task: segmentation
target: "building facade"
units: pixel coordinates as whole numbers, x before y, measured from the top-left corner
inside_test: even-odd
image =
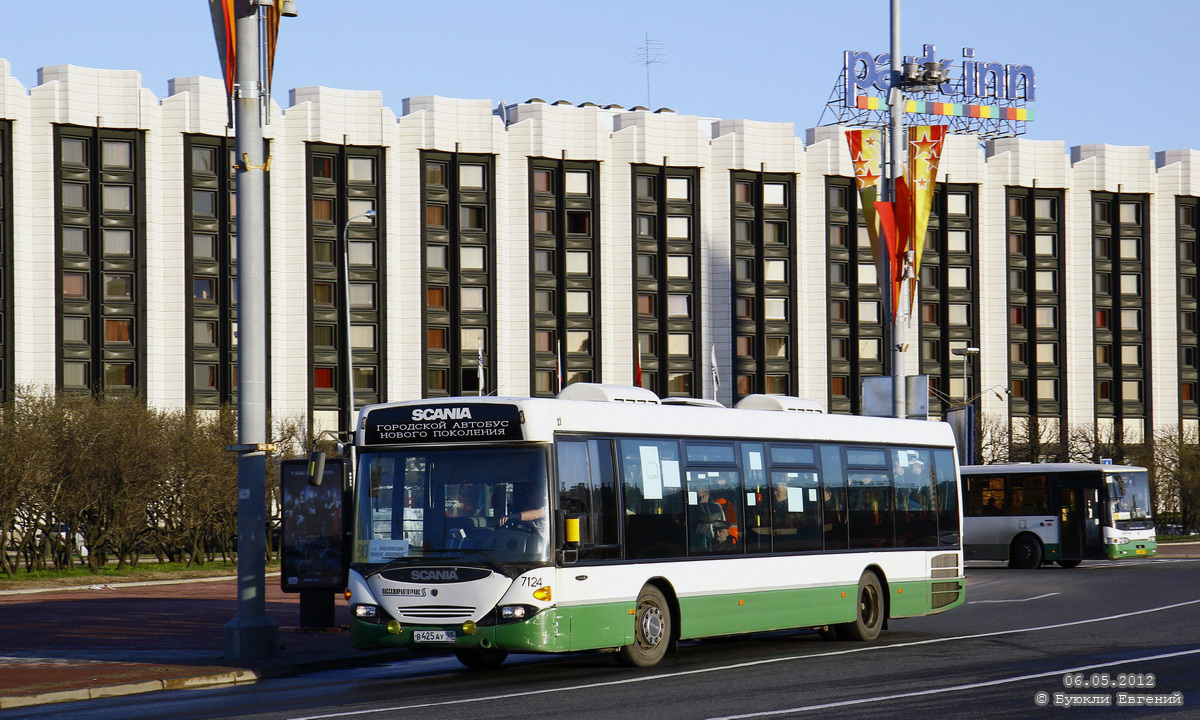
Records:
[[[713,397],[727,404],[759,391],[808,397],[836,413],[861,412],[860,381],[890,372],[883,305],[842,127],[815,128],[799,139],[792,124],[706,118],[659,110],[536,100],[510,105],[429,96],[406,99],[397,115],[377,93],[313,87],[293,90],[286,110],[274,105],[264,133],[270,165],[267,182],[269,402],[274,415],[304,419],[316,430],[337,428],[352,385],[356,402],[466,394],[554,395],[565,382],[641,383],[663,396]],[[930,376],[932,416],[965,399],[1004,422],[1015,442],[1063,440],[1072,426],[1086,426],[1125,442],[1139,442],[1158,427],[1200,431],[1197,229],[1200,152],[1061,143],[948,136],[907,336],[907,372]],[[142,86],[139,73],[51,65],[26,89],[0,60],[0,396],[27,384],[71,391],[139,392],[156,406],[214,408],[237,398],[236,158],[222,81],[203,77],[176,79],[162,100]],[[954,350],[980,347],[978,356],[955,355]],[[348,343],[354,369],[343,367]]]

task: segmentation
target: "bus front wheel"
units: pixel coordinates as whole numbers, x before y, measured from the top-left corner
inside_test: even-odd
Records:
[[[837,635],[845,640],[860,641],[872,641],[878,638],[883,627],[885,611],[882,587],[879,579],[873,572],[867,571],[860,578],[857,589],[856,617],[854,621],[836,626]]]
[[[1040,542],[1035,538],[1029,535],[1023,535],[1016,540],[1012,547],[1010,557],[1010,566],[1020,569],[1035,569],[1041,566],[1043,559],[1043,552]]]
[[[639,594],[635,612],[635,625],[634,642],[619,649],[617,656],[621,663],[628,666],[647,667],[657,664],[665,654],[671,639],[671,619],[670,608],[664,595],[659,589],[651,585],[646,585]]]

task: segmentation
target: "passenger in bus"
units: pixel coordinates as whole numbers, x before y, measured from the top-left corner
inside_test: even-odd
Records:
[[[702,484],[695,489],[697,502],[693,509],[693,548],[712,551],[716,535],[715,527],[717,523],[725,524],[728,532],[728,525],[725,521],[725,512],[723,507],[712,499],[711,488],[706,484]]]
[[[776,482],[774,486],[774,498],[772,506],[772,525],[774,529],[794,529],[798,527],[802,514],[789,512],[788,496],[789,488],[787,484],[782,482]]]
[[[715,552],[732,552],[736,550],[736,539],[730,536],[730,525],[724,521],[713,523],[713,529],[715,534],[712,549]]]
[[[730,537],[736,542],[739,537],[738,511],[739,503],[739,490],[732,484],[725,473],[716,474],[715,481],[711,491],[713,501],[722,507],[725,521],[729,524]]]

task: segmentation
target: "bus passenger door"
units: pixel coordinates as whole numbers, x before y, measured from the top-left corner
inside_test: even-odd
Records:
[[[1105,558],[1105,550],[1103,545],[1102,520],[1105,516],[1105,508],[1099,497],[1099,491],[1094,488],[1086,488],[1081,490],[1084,500],[1085,506],[1083,534],[1083,549],[1084,557],[1097,558]]]
[[[1059,522],[1060,560],[1081,560],[1084,556],[1084,532],[1086,513],[1084,498],[1084,488],[1062,487],[1059,491]]]
[[[1103,508],[1100,503],[1098,492],[1095,488],[1077,487],[1059,487],[1060,554],[1062,560],[1076,560],[1100,558],[1104,557],[1103,540],[1100,521],[1103,516]]]

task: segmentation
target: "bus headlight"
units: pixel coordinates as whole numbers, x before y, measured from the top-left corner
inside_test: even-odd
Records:
[[[1130,539],[1126,537],[1109,537],[1105,539],[1106,543],[1116,545],[1122,545],[1130,543]]]
[[[357,619],[372,622],[376,621],[379,616],[379,606],[370,604],[357,604],[353,606],[352,611]]]
[[[505,605],[499,607],[497,618],[499,623],[503,623],[520,622],[532,616],[537,612],[537,608],[526,605]]]

